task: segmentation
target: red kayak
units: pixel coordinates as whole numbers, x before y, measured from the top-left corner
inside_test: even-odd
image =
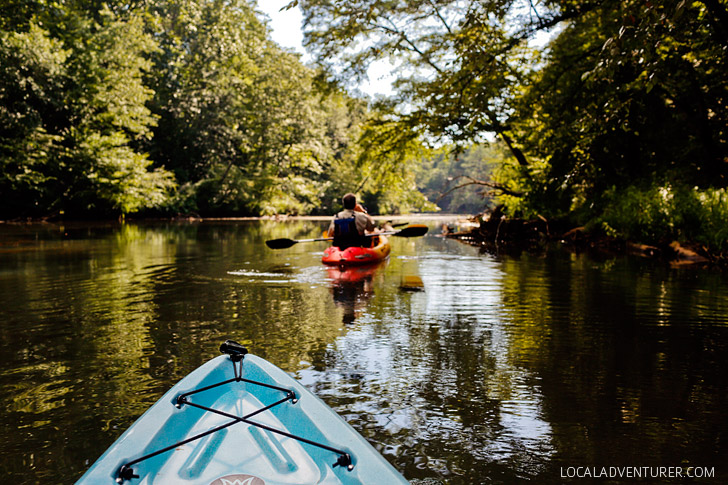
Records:
[[[337,247],[333,246],[326,249],[322,258],[323,264],[343,266],[362,265],[374,263],[386,259],[390,253],[391,247],[389,242],[386,236],[381,235],[371,237],[371,247],[352,247],[342,250]]]

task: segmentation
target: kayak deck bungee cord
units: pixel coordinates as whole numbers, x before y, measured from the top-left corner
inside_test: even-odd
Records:
[[[353,484],[370,482],[375,476],[377,483],[404,484],[408,483],[367,441],[325,404],[282,370],[266,361],[248,353],[246,347],[227,340],[219,349],[225,354],[207,362],[184,378],[151,407],[90,467],[76,484],[125,483],[147,485],[154,483],[193,483],[203,485],[221,485],[235,483],[254,485],[297,484]],[[228,432],[236,424],[235,432]]]

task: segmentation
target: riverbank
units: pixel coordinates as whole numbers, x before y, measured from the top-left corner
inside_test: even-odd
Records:
[[[675,266],[687,265],[728,268],[728,255],[712,253],[707,247],[691,242],[665,241],[655,244],[649,244],[612,237],[590,231],[583,227],[574,227],[563,221],[550,221],[543,218],[530,220],[508,218],[496,212],[492,214],[480,215],[473,219],[476,224],[472,229],[455,232],[444,231],[444,237],[456,239],[472,245],[478,246],[489,252],[510,254],[524,252],[540,252],[556,244],[573,253],[592,253],[600,256],[627,254],[664,261]]]
[[[0,220],[0,224],[18,225],[37,224],[105,224],[123,222],[174,222],[185,221],[192,222],[213,221],[217,222],[234,221],[327,221],[331,220],[332,215],[300,215],[294,216],[284,215],[262,216],[220,217],[210,217],[194,215],[181,215],[172,217],[129,217],[114,219],[65,219],[58,217],[30,218],[23,218],[4,220]],[[410,220],[427,221],[444,221],[465,220],[473,216],[468,215],[454,214],[419,213],[413,214],[381,215],[371,215],[373,219],[379,221],[406,221]]]
[[[430,214],[380,215],[371,216],[377,221],[418,223],[427,221],[442,224],[442,236],[480,247],[487,252],[502,254],[517,254],[521,252],[541,252],[554,245],[558,245],[568,251],[576,253],[590,253],[600,257],[627,254],[664,261],[675,266],[683,265],[728,268],[728,254],[717,254],[698,244],[689,242],[665,241],[658,244],[646,244],[594,233],[583,227],[575,227],[563,221],[512,219],[497,213],[472,216],[457,214]],[[332,216],[296,216],[279,215],[251,217],[215,217],[183,216],[167,218],[134,218],[88,221],[45,219],[0,221],[0,226],[61,226],[64,230],[77,226],[111,226],[123,223],[156,223],[160,222],[179,223],[231,223],[253,221],[329,221]]]

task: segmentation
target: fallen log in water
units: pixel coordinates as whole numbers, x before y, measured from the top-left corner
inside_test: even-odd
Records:
[[[676,241],[667,241],[656,245],[624,240],[589,231],[584,227],[570,227],[566,221],[550,221],[544,218],[540,218],[529,220],[506,217],[497,207],[492,213],[480,215],[473,219],[479,221],[478,225],[469,230],[456,232],[443,229],[443,236],[459,240],[465,243],[481,247],[484,251],[511,254],[524,251],[533,252],[543,251],[556,244],[571,252],[588,252],[602,254],[628,254],[651,258],[663,259],[675,265],[715,265],[728,268],[728,259],[725,255],[711,254],[706,247],[693,243],[680,243]]]

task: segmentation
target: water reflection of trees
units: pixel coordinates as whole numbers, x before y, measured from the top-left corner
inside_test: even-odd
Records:
[[[72,471],[83,464],[85,453],[78,454],[79,448],[99,445],[86,439],[90,432],[104,442],[104,436],[114,436],[120,416],[138,414],[146,408],[142,399],[137,398],[150,384],[145,357],[148,339],[145,323],[154,317],[154,305],[140,296],[151,289],[148,279],[139,273],[150,259],[164,257],[155,243],[138,246],[141,232],[133,226],[121,226],[118,231],[102,227],[98,231],[105,233],[101,241],[92,241],[88,231],[59,227],[60,236],[52,234],[19,252],[2,256],[12,267],[12,272],[0,280],[3,307],[11,317],[2,324],[3,394],[10,400],[2,415],[3,426],[12,429],[17,425],[27,433],[22,453],[7,453],[17,458],[17,464],[30,460],[41,477],[56,477],[59,455],[67,457]],[[96,406],[102,406],[109,414],[91,413],[73,403],[92,395]],[[59,454],[58,443],[69,443]],[[14,442],[3,441],[2,447],[12,446]]]
[[[410,479],[439,473],[452,483],[515,482],[524,479],[558,483],[558,466],[680,464],[722,463],[727,453],[716,430],[725,428],[726,382],[720,371],[726,364],[728,301],[724,275],[643,266],[630,261],[595,262],[583,257],[527,257],[498,259],[446,250],[447,242],[433,239],[416,242],[393,238],[394,256],[376,278],[352,325],[344,325],[317,247],[300,244],[281,252],[262,250],[264,239],[318,237],[322,222],[219,224],[166,224],[44,229],[14,251],[0,253],[0,304],[5,318],[0,326],[0,389],[7,398],[0,421],[6,436],[18,436],[0,444],[8,480],[31,473],[39,481],[62,473],[77,474],[173,383],[216,353],[220,341],[232,337],[287,371],[299,371],[300,378],[380,449]],[[414,293],[399,290],[404,264],[416,262],[426,291]]]
[[[540,377],[544,400],[544,416],[553,426],[553,439],[558,458],[553,465],[574,466],[663,465],[689,464],[722,462],[726,455],[726,448],[694,446],[717,439],[716,430],[726,426],[720,395],[726,396],[726,383],[714,371],[728,363],[726,348],[726,295],[724,279],[718,274],[657,268],[632,261],[611,261],[596,263],[586,258],[561,259],[557,257],[544,260],[508,261],[503,269],[508,276],[504,285],[504,303],[515,315],[509,359],[516,365],[525,367]]]
[[[426,261],[420,262],[427,289],[422,295],[380,290],[368,307],[375,323],[355,329],[321,355],[313,369],[301,371],[302,378],[370,439],[410,478],[438,473],[451,483],[514,482],[529,479],[544,483],[560,483],[560,466],[639,466],[681,464],[722,463],[726,447],[694,445],[714,443],[726,423],[722,410],[727,385],[713,367],[725,365],[726,293],[723,276],[657,269],[629,261],[595,262],[587,258],[555,256],[543,259],[524,256],[520,259]]]
[[[380,290],[368,306],[373,322],[350,331],[315,362],[314,368],[300,371],[301,378],[378,447],[408,477],[420,477],[437,473],[457,483],[475,483],[487,475],[514,480],[512,464],[522,459],[524,449],[548,451],[549,425],[541,420],[539,398],[529,385],[529,374],[503,359],[507,338],[496,317],[495,307],[484,311],[483,305],[497,304],[496,287],[500,276],[496,266],[484,268],[480,259],[447,261],[447,257],[420,263],[420,269],[427,288],[423,293],[406,293],[390,286]],[[488,274],[471,277],[467,272],[473,269],[486,269]],[[399,262],[395,259],[388,270],[396,275]],[[542,466],[536,458],[534,466]]]
[[[1,253],[3,273],[0,283],[0,302],[8,315],[0,326],[2,373],[0,389],[7,398],[0,421],[8,436],[18,436],[20,440],[3,441],[3,469],[14,470],[4,476],[27,478],[29,462],[37,479],[80,474],[91,461],[176,381],[216,353],[220,341],[234,337],[251,345],[253,350],[286,369],[296,369],[312,349],[325,346],[340,334],[340,325],[322,318],[331,308],[331,301],[314,296],[327,289],[303,281],[287,281],[284,273],[286,256],[259,251],[264,239],[284,233],[280,224],[253,223],[213,224],[168,223],[43,228],[13,237],[28,238],[28,243]],[[265,283],[259,278],[252,281],[228,275],[230,269],[251,261],[255,267],[279,268],[281,282]],[[303,223],[286,231],[321,233],[314,223]],[[56,445],[67,443],[61,451]]]

